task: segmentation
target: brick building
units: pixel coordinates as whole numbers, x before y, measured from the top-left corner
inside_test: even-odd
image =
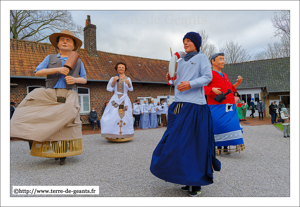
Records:
[[[127,93],[132,103],[138,97],[151,97],[156,98],[157,96],[165,98],[170,94],[170,87],[167,83],[165,76],[168,70],[169,61],[153,59],[110,53],[96,50],[96,26],[87,21],[86,27],[84,29],[84,49],[79,49],[78,52],[85,66],[87,77],[87,84],[82,85],[78,84],[79,99],[81,106],[81,118],[84,123],[88,123],[88,113],[93,106],[101,117],[105,101],[109,101],[113,93],[106,91],[107,84],[111,77],[117,75],[114,67],[117,62],[121,61],[126,63],[128,67],[126,74],[132,80],[134,91]],[[30,91],[37,87],[45,87],[45,77],[35,77],[34,71],[38,64],[42,62],[45,57],[50,54],[55,54],[59,52],[51,44],[11,39],[10,42],[10,87],[11,101],[15,102],[17,106],[25,97]],[[174,90],[172,90],[171,95],[174,95]]]

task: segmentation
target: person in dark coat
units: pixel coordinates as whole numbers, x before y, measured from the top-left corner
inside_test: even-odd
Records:
[[[265,104],[261,101],[263,100],[259,100],[259,101],[256,107],[258,111],[259,115],[259,120],[262,116],[262,120],[263,120],[263,116],[265,107]]]
[[[89,120],[92,125],[93,130],[95,130],[95,123],[99,124],[98,125],[98,129],[100,129],[100,121],[98,120],[97,113],[95,110],[94,106],[89,114]]]
[[[277,123],[277,118],[278,114],[277,116],[278,112],[278,106],[275,100],[274,102],[275,116],[275,123]]]
[[[252,100],[250,102],[251,110],[251,114],[249,115],[253,118],[254,118],[255,108],[254,98],[252,98]]]
[[[11,119],[15,110],[15,103],[14,102],[10,102],[10,119]]]
[[[271,102],[271,105],[269,107],[269,113],[271,116],[271,121],[273,125],[275,122],[275,117],[276,111],[275,107],[274,102]]]

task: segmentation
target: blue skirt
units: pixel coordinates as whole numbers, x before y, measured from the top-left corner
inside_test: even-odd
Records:
[[[139,128],[143,129],[147,129],[151,127],[150,126],[149,114],[145,113],[143,115],[142,113],[140,117]]]
[[[178,102],[173,102],[168,109],[168,123],[167,128],[162,138],[153,152],[150,170],[155,176],[166,181],[178,184],[197,186],[208,185],[213,183],[213,170],[219,171],[221,168],[221,163],[215,157],[215,144],[213,130],[213,123],[211,114],[208,105],[200,105],[189,103],[184,103],[178,114],[173,114]]]
[[[157,128],[158,126],[157,117],[156,113],[150,113],[150,128]]]
[[[209,105],[213,119],[214,129],[214,134],[215,142],[216,146],[224,146],[237,145],[244,144],[244,142],[242,136],[242,128],[240,124],[235,104],[220,104],[218,105]]]

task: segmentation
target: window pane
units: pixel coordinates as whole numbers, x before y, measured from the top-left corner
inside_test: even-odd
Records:
[[[251,94],[247,94],[247,101],[248,105],[250,105],[251,99]]]
[[[90,91],[86,88],[78,88],[78,94],[88,94],[89,92],[87,91]]]
[[[247,95],[243,94],[241,96],[242,98],[240,99],[245,101],[243,102],[246,102],[246,96]]]
[[[29,93],[35,89],[38,88],[42,88],[38,86],[29,86],[28,89],[28,93]]]
[[[259,94],[257,93],[255,94],[254,95],[256,103],[257,102],[259,101]]]
[[[88,95],[84,95],[83,98],[83,111],[90,111],[89,106],[89,96]]]

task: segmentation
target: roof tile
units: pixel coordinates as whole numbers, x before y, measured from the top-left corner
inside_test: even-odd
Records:
[[[153,82],[166,83],[165,76],[166,75],[169,62],[164,60],[160,60],[144,58],[99,51],[97,52],[97,56],[92,56],[88,54],[86,49],[79,49],[78,53],[85,66],[88,80],[103,80],[108,81],[111,77],[117,75],[114,67],[116,63],[121,61],[126,63],[128,67],[128,71],[126,71],[126,75],[130,77],[132,81]],[[34,76],[33,71],[46,56],[50,54],[55,54],[59,52],[49,43],[40,43],[31,41],[27,41],[11,39],[10,41],[11,57],[11,76],[26,76],[30,77]]]
[[[290,58],[282,58],[262,60],[253,61],[241,63],[231,64],[226,64],[222,71],[226,73],[232,83],[235,83],[237,78],[239,75],[243,77],[243,82],[239,85],[239,89],[253,88],[266,87],[268,92],[283,92],[290,91]]]

